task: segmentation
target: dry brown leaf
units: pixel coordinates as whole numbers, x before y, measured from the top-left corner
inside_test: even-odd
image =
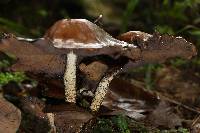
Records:
[[[57,132],[80,132],[82,127],[83,127],[85,123],[87,123],[91,118],[92,120],[93,116],[90,112],[88,112],[84,109],[72,104],[63,104],[61,105],[53,105],[46,108],[46,112],[50,112],[54,113],[54,117],[56,129]]]
[[[20,125],[21,121],[21,111],[12,104],[4,99],[2,96],[0,99],[0,132],[3,133],[15,133],[18,129]]]
[[[176,100],[191,107],[196,107],[197,109],[200,105],[200,101],[199,97],[200,93],[199,87],[200,85],[198,80],[196,81],[192,79],[191,79],[186,75],[183,74],[185,73],[175,68],[169,67],[164,67],[156,72],[156,78],[155,76],[156,86],[156,90],[160,92],[164,95]],[[189,75],[193,75],[192,71]]]
[[[43,110],[45,106],[45,102],[36,97],[25,97],[20,99],[20,107],[23,113],[24,113],[22,121],[22,124],[20,125],[19,132],[37,132],[39,133],[46,132],[50,131],[50,126],[48,120],[47,115]]]
[[[111,111],[104,113],[107,115],[113,115],[122,114],[138,120],[139,119],[144,119],[146,116],[145,114],[151,110],[152,110],[154,106],[157,106],[157,102],[159,101],[157,98],[156,94],[153,93],[149,91],[145,91],[143,88],[139,88],[135,86],[129,82],[128,81],[117,78],[111,82],[110,89],[103,103],[103,107],[104,106],[113,111]]]
[[[169,106],[169,104],[164,101],[161,101],[154,111],[150,114],[149,113],[148,119],[153,126],[155,127],[171,129],[182,126],[182,120],[177,114],[173,112],[173,108]]]
[[[125,41],[127,42],[136,44],[141,50],[141,60],[135,63],[133,62],[129,62],[125,65],[124,69],[128,69],[131,67],[135,67],[139,65],[141,66],[142,65],[149,63],[163,63],[168,59],[176,57],[180,57],[185,59],[189,59],[193,56],[197,55],[197,51],[195,47],[192,43],[186,41],[184,38],[180,37],[176,37],[169,35],[162,35],[158,33],[155,33],[151,35],[140,31],[129,31],[129,32],[122,34],[119,36],[118,37],[119,40]]]
[[[32,116],[32,119],[28,121],[30,123],[28,123],[30,127],[25,127],[21,126],[20,129],[21,132],[26,131],[27,132],[31,130],[31,131],[36,132],[46,132],[50,130],[50,124],[49,117],[47,117],[47,113],[52,113],[54,116],[53,120],[57,132],[76,132],[80,131],[82,126],[91,119],[93,118],[93,115],[89,112],[88,112],[84,109],[72,104],[48,105],[46,104],[41,100],[35,97],[30,97],[28,98],[24,98],[20,99],[21,103],[20,105],[25,113],[28,113],[29,117]],[[24,130],[24,128],[28,129]]]

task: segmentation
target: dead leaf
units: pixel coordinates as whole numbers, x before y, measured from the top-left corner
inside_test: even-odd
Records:
[[[49,122],[47,116],[47,115],[43,110],[45,106],[45,103],[43,101],[36,97],[25,97],[20,99],[20,107],[23,113],[23,117],[22,122],[19,129],[19,132],[35,132],[39,133],[46,132],[50,131],[50,127]]]
[[[0,99],[0,132],[13,133],[17,132],[18,129],[20,125],[21,121],[21,111],[14,106],[14,105],[7,101],[2,97]]]
[[[93,118],[93,115],[89,112],[88,112],[84,109],[77,106],[73,104],[66,104],[68,103],[56,105],[50,104],[46,104],[41,100],[35,97],[30,97],[28,98],[23,98],[22,97],[20,107],[21,105],[22,109],[26,116],[25,117],[23,122],[22,120],[22,124],[20,127],[19,131],[24,132],[31,132],[29,131],[38,132],[45,132],[50,131],[50,122],[48,117],[47,116],[48,112],[54,115],[53,121],[54,121],[56,132],[76,132],[80,131],[83,125],[91,119]],[[28,121],[28,126],[27,124]]]
[[[54,113],[54,117],[56,129],[57,132],[80,132],[82,127],[83,127],[85,123],[86,123],[91,119],[93,118],[93,115],[85,110],[85,109],[79,107],[73,104],[63,104],[61,105],[51,105],[46,108],[46,112],[52,112]]]
[[[34,74],[45,74],[49,76],[61,75],[64,71],[64,58],[58,55],[53,55],[43,52],[44,51],[31,44],[27,42],[18,41],[16,38],[11,37],[6,39],[1,40],[0,49],[0,51],[10,54],[15,56],[17,60],[16,63],[10,68],[14,71],[21,71],[30,72]]]
[[[191,130],[191,133],[199,133],[200,131],[200,123],[198,123],[194,125]]]
[[[169,104],[163,101],[161,101],[154,111],[150,114],[149,113],[148,119],[153,126],[161,128],[165,128],[170,129],[182,126],[182,120],[177,114],[173,112],[173,108],[170,107]]]
[[[152,110],[154,106],[156,106],[158,101],[157,97],[154,93],[147,91],[146,91],[142,88],[137,87],[125,80],[119,79],[121,78],[116,78],[111,82],[110,89],[103,103],[103,107],[104,106],[111,110],[111,111],[104,113],[107,115],[115,115],[122,114],[138,120],[141,119],[143,119],[147,116],[143,114],[147,114],[150,110]]]
[[[107,65],[100,62],[95,61],[89,64],[90,65],[83,64],[83,63],[79,65],[79,67],[80,71],[84,73],[85,74],[87,79],[95,81],[99,81],[106,72],[108,70],[108,66]]]
[[[133,43],[138,46],[141,50],[141,58],[139,61],[133,62],[129,62],[125,65],[124,69],[129,69],[130,67],[134,67],[133,68],[139,65],[140,66],[149,63],[163,63],[168,59],[170,59],[176,57],[180,57],[185,59],[189,59],[193,56],[197,55],[197,51],[195,47],[192,43],[186,41],[184,38],[180,37],[176,37],[169,35],[162,35],[158,33],[155,33],[152,35],[139,31],[129,31],[129,32],[122,34],[119,36],[118,37],[119,40],[125,41],[131,43]]]
[[[160,92],[164,95],[171,98],[176,100],[191,107],[196,107],[197,109],[200,105],[200,102],[199,97],[200,93],[199,86],[200,86],[199,82],[189,78],[188,76],[184,75],[184,72],[179,70],[175,68],[169,67],[164,67],[156,72],[156,78],[155,76],[156,86],[156,90]],[[192,71],[189,75],[193,75]]]

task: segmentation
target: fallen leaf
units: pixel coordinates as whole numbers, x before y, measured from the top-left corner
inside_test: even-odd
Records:
[[[166,96],[176,100],[191,107],[196,107],[197,109],[200,105],[200,101],[199,97],[200,93],[199,86],[200,86],[199,82],[192,79],[185,75],[183,74],[186,73],[179,70],[176,68],[169,67],[165,67],[161,69],[160,69],[157,71],[156,72],[155,80],[156,84],[156,90]],[[190,75],[193,75],[193,72],[191,72]]]
[[[7,101],[1,96],[0,101],[0,132],[13,133],[17,132],[18,129],[20,125],[21,121],[21,111],[12,104],[11,103]]]
[[[39,133],[46,132],[50,131],[50,127],[49,122],[47,116],[47,115],[43,110],[45,106],[45,103],[43,101],[36,97],[25,97],[20,99],[20,105],[19,105],[23,113],[23,117],[19,130],[19,132],[37,132]]]
[[[153,107],[157,106],[157,102],[159,101],[157,98],[156,94],[153,93],[149,91],[147,91],[142,88],[137,87],[125,80],[119,79],[121,78],[116,78],[115,80],[114,78],[110,85],[110,89],[104,100],[103,104],[101,104],[110,110],[112,110],[105,113],[107,115],[115,115],[122,114],[128,116],[137,120],[145,118],[147,113],[151,110],[153,109]]]
[[[182,126],[182,120],[177,114],[173,112],[173,108],[169,106],[169,104],[163,101],[162,100],[153,112],[149,114],[148,119],[153,126],[155,127],[171,129]]]
[[[93,117],[93,115],[89,112],[88,112],[84,109],[77,106],[73,104],[63,104],[61,105],[50,105],[50,106],[46,108],[46,112],[53,112],[54,116],[54,122],[56,127],[56,131],[59,132],[80,132],[82,127],[83,127],[85,123],[89,122]]]

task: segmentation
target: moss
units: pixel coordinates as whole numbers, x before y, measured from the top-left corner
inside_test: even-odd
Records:
[[[0,73],[0,86],[7,84],[9,81],[14,81],[18,83],[24,81],[22,80],[28,79],[24,73],[22,72],[13,72],[15,73],[8,72],[2,73],[4,72]]]
[[[121,115],[116,116],[112,117],[112,119],[111,119],[113,124],[115,125],[120,132],[121,133],[130,133],[129,127],[128,126],[128,122],[126,117]]]
[[[96,133],[106,133],[104,132],[109,133],[113,133],[112,124],[111,120],[103,118],[99,119],[96,120],[98,120],[96,124],[93,129],[93,132]]]
[[[95,133],[105,133],[103,132],[110,133],[116,133],[114,132],[123,133],[130,133],[130,130],[128,124],[128,120],[126,116],[120,115],[116,115],[118,116],[114,116],[107,118],[98,118],[97,121],[96,125],[94,126],[93,131]]]
[[[163,130],[159,132],[161,133],[189,133],[189,130],[185,128],[180,127],[177,129]]]

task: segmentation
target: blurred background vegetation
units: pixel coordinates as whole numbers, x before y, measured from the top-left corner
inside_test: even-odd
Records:
[[[157,31],[161,33],[167,33],[173,35],[186,37],[185,38],[195,44],[199,50],[200,46],[200,0],[73,0],[52,0],[54,1],[42,0],[39,1],[35,0],[0,0],[0,32],[10,32],[15,34],[19,36],[36,38],[41,37],[50,26],[56,21],[63,18],[84,18],[93,21],[101,14],[103,15],[103,19],[99,25],[113,36],[117,36],[121,33],[132,30],[138,30],[150,33]],[[189,62],[184,60],[178,59],[170,60],[167,64],[182,69],[191,69],[199,74],[199,70],[200,60],[199,56]],[[152,84],[152,78],[151,80],[152,71],[156,70],[158,67],[154,65],[146,65],[143,70],[145,76],[144,80],[147,84],[147,88],[151,88]],[[5,60],[1,60],[0,67],[4,67],[10,64]]]

